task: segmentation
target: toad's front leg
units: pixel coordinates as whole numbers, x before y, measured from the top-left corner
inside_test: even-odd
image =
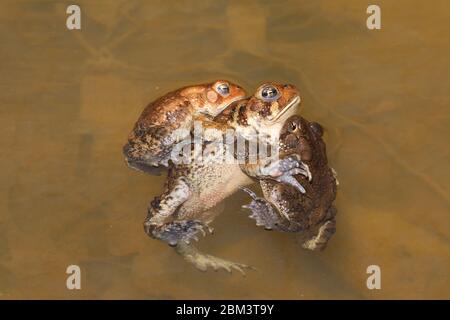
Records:
[[[262,175],[265,175],[270,177],[276,181],[293,186],[295,188],[304,194],[306,191],[302,185],[298,181],[294,176],[298,174],[305,176],[310,181],[312,180],[312,176],[310,171],[308,165],[302,162],[300,158],[297,154],[294,154],[282,159],[277,160],[271,163],[267,166],[262,168],[261,171]]]
[[[259,179],[269,179],[286,184],[291,185],[302,193],[306,192],[303,186],[295,179],[294,175],[300,174],[308,178],[309,182],[312,180],[312,176],[308,166],[300,160],[300,156],[296,154],[292,154],[282,159],[272,160],[271,159],[261,160],[255,164],[245,164],[241,165],[241,169],[249,176]]]

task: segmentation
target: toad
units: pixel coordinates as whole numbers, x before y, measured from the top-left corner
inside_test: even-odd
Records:
[[[298,153],[302,162],[308,166],[311,176],[295,175],[294,177],[304,188],[306,192],[301,192],[289,185],[267,179],[259,180],[265,198],[258,197],[254,192],[247,188],[242,189],[251,195],[252,200],[250,204],[243,207],[251,210],[250,217],[255,219],[258,226],[262,226],[269,230],[277,230],[287,232],[295,232],[300,234],[305,249],[314,250],[323,250],[336,228],[336,223],[335,219],[336,209],[333,205],[336,195],[337,187],[336,172],[328,166],[325,143],[322,138],[323,134],[323,127],[317,123],[308,121],[302,117],[295,115],[286,121],[280,133],[280,153],[281,157]]]
[[[246,93],[244,89],[237,85],[226,80],[218,80],[214,82],[185,87],[168,93],[152,102],[144,109],[128,138],[128,142],[123,148],[127,163],[131,168],[153,174],[159,174],[162,166],[167,167],[173,145],[184,139],[191,128],[194,117],[210,119],[216,116],[232,103],[245,97]]]
[[[297,156],[286,156],[283,160],[260,164],[241,164],[237,161],[229,162],[222,160],[230,158],[223,155],[234,154],[234,145],[212,143],[207,136],[202,143],[202,151],[209,149],[207,153],[201,152],[202,160],[198,161],[199,154],[195,153],[195,148],[191,148],[191,161],[187,163],[178,163],[170,162],[167,182],[163,194],[155,198],[150,204],[147,218],[144,223],[145,230],[148,235],[166,242],[175,248],[177,252],[199,269],[204,271],[208,268],[243,271],[248,266],[201,253],[192,245],[191,240],[196,238],[199,232],[205,233],[210,230],[209,224],[216,218],[212,208],[243,186],[251,184],[253,180],[249,177],[262,178],[268,180],[283,181],[281,177],[293,174],[307,174],[302,169]],[[248,99],[237,101],[228,107],[212,121],[204,120],[202,125],[207,128],[213,128],[222,133],[231,129],[237,134],[249,139],[255,139],[255,133],[260,133],[264,141],[271,142],[280,131],[285,120],[295,112],[300,101],[299,93],[294,86],[275,83],[266,83],[259,87],[255,94]]]

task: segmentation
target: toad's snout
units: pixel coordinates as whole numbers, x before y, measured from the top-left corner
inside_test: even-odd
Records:
[[[123,154],[127,163],[130,163],[143,160],[143,159],[142,155],[141,157],[138,150],[136,150],[136,149],[132,143],[128,142],[123,146],[122,152],[123,150]]]
[[[140,156],[136,149],[128,141],[123,147],[123,153],[127,166],[135,170],[147,173],[154,175],[160,175],[162,169],[156,165],[151,163],[148,158],[149,157],[144,156],[144,157]]]
[[[125,156],[126,160],[128,160],[133,157],[131,156],[132,146],[129,144],[131,143],[126,143],[123,147],[122,152],[123,150],[123,155]]]

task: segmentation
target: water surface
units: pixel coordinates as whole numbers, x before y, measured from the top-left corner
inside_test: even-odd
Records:
[[[450,246],[449,103],[450,43],[448,39],[450,7],[446,1],[377,1],[382,10],[382,30],[372,32],[365,27],[367,1],[187,1],[183,5],[162,1],[78,1],[82,9],[82,32],[65,29],[66,2],[46,1],[2,1],[0,15],[0,131],[2,178],[0,182],[0,298],[157,298],[313,299],[318,298],[450,298]],[[203,251],[255,266],[258,270],[243,276],[194,270],[166,245],[145,236],[142,226],[148,202],[163,189],[164,177],[151,177],[129,170],[124,164],[121,149],[136,118],[148,102],[177,87],[224,77],[244,85],[251,93],[264,79],[296,84],[303,96],[302,115],[325,125],[330,164],[339,172],[337,232],[323,253],[304,252],[293,235],[271,232],[257,228],[240,207],[248,198],[239,192],[225,202],[223,212],[214,224],[216,234],[199,243]],[[67,291],[65,268],[74,263],[82,268],[82,291]],[[378,264],[382,271],[382,289],[371,291],[366,288],[366,266]]]

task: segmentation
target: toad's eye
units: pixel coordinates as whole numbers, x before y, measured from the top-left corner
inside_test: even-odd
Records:
[[[230,89],[228,84],[226,83],[222,83],[218,85],[217,84],[216,91],[224,97],[228,96],[230,93]]]
[[[263,100],[268,101],[273,101],[279,98],[279,93],[277,89],[275,87],[271,86],[267,86],[261,89],[261,96]]]
[[[288,126],[288,131],[292,133],[296,131],[297,129],[297,124],[295,122],[291,122]]]

